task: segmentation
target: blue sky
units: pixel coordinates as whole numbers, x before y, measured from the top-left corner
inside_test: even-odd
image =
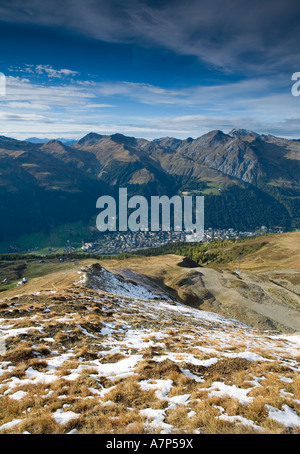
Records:
[[[30,137],[67,138],[79,138],[91,131],[103,134],[121,133],[150,139],[166,136],[182,138],[199,136],[213,129],[220,129],[227,132],[236,127],[291,138],[300,138],[300,97],[291,96],[292,74],[300,70],[299,43],[300,3],[296,0],[263,1],[221,0],[160,1],[134,0],[129,1],[113,0],[67,0],[40,2],[33,0],[0,0],[0,71],[6,75],[6,96],[0,97],[0,134],[21,139]]]

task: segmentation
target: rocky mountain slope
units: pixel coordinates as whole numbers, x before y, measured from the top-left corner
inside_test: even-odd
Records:
[[[133,434],[148,433],[165,434],[186,433],[190,434],[217,433],[300,433],[299,336],[258,330],[235,320],[184,305],[170,298],[161,286],[160,294],[155,293],[154,289],[111,273],[96,263],[65,273],[55,273],[31,282],[16,290],[4,292],[0,304],[1,355],[0,360],[0,433],[88,433]]]
[[[97,198],[104,194],[116,194],[119,187],[127,187],[129,194],[141,194],[147,197],[157,194],[173,195],[177,193],[187,192],[205,195],[206,227],[233,227],[245,229],[263,225],[299,226],[300,176],[300,142],[262,135],[242,130],[232,130],[228,135],[220,131],[212,131],[198,138],[182,140],[170,138],[156,139],[152,141],[116,134],[107,136],[91,133],[71,145],[54,140],[44,143],[33,143],[0,137],[0,209],[5,215],[5,222],[1,224],[1,238],[13,238],[22,233],[29,233],[49,228],[49,224],[56,225],[75,220],[89,220],[97,215],[95,205]],[[22,229],[18,220],[21,215],[23,219]]]
[[[300,151],[299,142],[282,139],[271,136],[259,135],[251,131],[235,129],[226,134],[219,130],[210,132],[194,140],[190,140],[182,141],[179,146],[176,142],[174,157],[182,156],[193,161],[198,165],[203,165],[208,168],[216,170],[226,175],[251,184],[258,185],[263,180],[269,183],[278,184],[280,180],[288,185],[296,184],[300,177],[300,170],[298,161],[300,157]],[[155,143],[164,148],[163,141],[157,140]],[[197,174],[197,170],[194,170],[194,174]]]

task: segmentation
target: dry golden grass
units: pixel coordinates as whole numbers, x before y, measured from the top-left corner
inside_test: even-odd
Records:
[[[161,408],[161,402],[155,395],[154,390],[146,391],[142,390],[137,381],[135,377],[134,378],[130,378],[123,382],[118,383],[114,388],[105,395],[105,401],[111,401],[126,408],[133,408],[137,411],[146,407],[157,408]]]
[[[262,239],[258,238],[249,241],[247,244],[257,244],[263,241],[265,245],[257,251],[243,257],[242,266],[243,271],[246,271],[262,273],[275,270],[279,270],[283,272],[290,269],[299,270],[300,264],[300,232],[291,232],[282,234],[268,236]],[[236,270],[237,265],[237,261],[235,261],[226,263],[226,268]],[[234,244],[227,249],[234,248]],[[216,267],[221,267],[224,265],[216,265]]]
[[[282,358],[287,358],[295,364],[298,358],[286,351],[284,341],[272,341],[263,333],[238,327],[224,326],[209,320],[197,320],[172,311],[157,311],[154,318],[147,316],[154,314],[150,302],[147,310],[128,298],[121,302],[114,296],[78,286],[74,288],[59,290],[54,294],[42,292],[38,295],[25,294],[19,298],[5,299],[1,316],[14,328],[33,328],[7,339],[5,356],[0,357],[3,365],[0,377],[0,426],[16,419],[23,421],[9,429],[3,429],[0,433],[65,433],[75,429],[79,433],[121,433],[125,434],[160,433],[162,428],[151,426],[151,419],[141,415],[140,410],[149,408],[164,411],[164,423],[173,425],[172,433],[256,433],[256,428],[223,420],[219,416],[242,417],[263,428],[264,433],[299,433],[298,427],[287,428],[268,417],[267,405],[280,409],[286,404],[300,415],[297,399],[300,400],[300,378]],[[210,396],[209,388],[217,381],[248,391],[249,403],[245,405],[227,395]],[[98,372],[109,363],[112,367],[127,358],[138,358],[138,362],[127,376],[108,377]],[[139,384],[143,379],[155,384],[160,380],[171,380],[172,384],[168,395],[161,399],[155,388],[145,392]],[[55,421],[54,414],[57,410],[74,412],[79,416],[62,426]],[[250,361],[243,358],[231,358],[226,355],[249,351],[272,361]],[[53,378],[48,384],[28,379],[27,368],[32,368],[37,374],[38,380],[43,374]],[[128,327],[134,330],[144,345],[129,343],[126,336]],[[48,360],[64,354],[68,355],[55,369],[48,367]],[[170,398],[190,394],[186,403],[175,406]],[[209,366],[195,365],[193,360],[206,360],[217,357],[218,361]],[[113,327],[111,336],[99,334],[106,321]],[[197,382],[185,375],[184,369],[204,380]],[[25,394],[18,400],[13,399],[13,394],[20,391]],[[170,267],[173,259],[169,257]],[[71,376],[75,371],[78,375]]]
[[[1,360],[4,361],[8,361],[12,363],[14,365],[16,365],[21,362],[25,361],[29,359],[34,358],[34,351],[32,345],[33,344],[29,342],[25,342],[17,345],[14,349],[10,350],[3,355],[2,354]]]

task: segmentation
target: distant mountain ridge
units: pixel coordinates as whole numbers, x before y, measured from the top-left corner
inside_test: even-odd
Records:
[[[0,240],[14,238],[23,233],[30,233],[66,222],[78,220],[90,221],[97,214],[95,205],[98,197],[104,194],[116,194],[119,187],[127,187],[129,194],[141,194],[147,197],[154,195],[171,195],[186,192],[205,195],[205,217],[206,227],[232,227],[240,229],[249,229],[262,225],[292,227],[300,227],[300,141],[284,139],[269,135],[262,135],[243,129],[234,129],[227,134],[219,130],[213,130],[197,138],[179,139],[168,137],[151,140],[126,136],[121,134],[103,135],[92,132],[74,143],[58,140],[29,139],[25,141],[0,136],[0,209],[1,213]]]
[[[46,143],[53,139],[43,138],[31,137],[24,140],[28,141],[26,142],[37,143]],[[76,139],[72,139],[58,138],[54,139],[56,140],[57,140],[67,145],[73,145],[75,142],[76,144]]]

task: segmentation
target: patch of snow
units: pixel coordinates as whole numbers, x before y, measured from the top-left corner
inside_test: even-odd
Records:
[[[248,351],[243,351],[245,352],[233,353],[224,353],[223,356],[230,358],[241,358],[245,359],[249,361],[271,361],[269,362],[275,361],[262,357],[262,356],[252,352]]]
[[[118,353],[122,352],[121,351],[121,349],[118,345],[118,347],[114,347],[109,350],[103,350],[98,352],[98,354],[104,357],[108,355],[112,355]]]
[[[203,382],[205,381],[204,378],[202,378],[194,374],[187,369],[180,369],[182,373],[188,377],[188,378],[192,379],[197,382]]]
[[[40,328],[36,327],[26,327],[22,328],[10,329],[8,334],[1,333],[3,334],[1,337],[2,341],[5,340],[10,337],[18,336],[19,334],[23,334],[28,332],[29,330],[34,329],[36,330]]]
[[[139,382],[140,388],[147,391],[151,390],[155,390],[156,397],[162,400],[168,400],[169,404],[168,408],[175,409],[179,405],[185,405],[190,397],[190,394],[179,395],[171,397],[168,397],[168,394],[171,390],[173,383],[171,379],[162,380],[164,379],[159,379],[153,380],[149,379],[147,380],[143,380]]]
[[[72,356],[74,356],[74,355],[67,353],[63,354],[62,354],[53,358],[48,359],[47,362],[47,368],[51,370],[54,370],[59,367]]]
[[[48,393],[42,396],[44,398],[48,398],[55,392],[52,390],[51,389]]]
[[[153,389],[157,390],[155,392],[156,397],[163,400],[168,398],[167,396],[170,391],[172,387],[173,381],[170,379],[162,380],[164,379],[153,380],[149,379],[147,380],[143,380],[139,382],[141,389],[148,391]],[[153,382],[155,383],[150,383]]]
[[[21,380],[22,385],[23,384],[27,383],[34,384],[48,384],[52,383],[58,379],[59,378],[55,375],[44,373],[41,372],[36,370],[31,367],[29,367],[26,371],[26,376],[30,379],[28,380]]]
[[[101,391],[97,389],[93,388],[90,387],[89,390],[92,394],[96,395],[100,395],[101,397]]]
[[[15,366],[10,366],[6,368],[4,368],[10,364],[12,363],[9,361],[2,361],[4,362],[0,363],[0,376],[7,372],[12,372],[10,371],[14,370]]]
[[[26,392],[21,390],[19,391],[18,391],[13,394],[9,395],[10,398],[16,400],[20,400],[29,393]]]
[[[288,341],[288,345],[286,345],[286,350],[291,354],[295,356],[299,356],[300,346],[300,333],[296,333],[288,335],[284,334],[280,335],[269,336],[271,339]]]
[[[214,409],[215,408],[219,410],[221,414],[225,412],[225,410],[222,406],[214,405]]]
[[[87,280],[87,278],[86,273],[85,273],[81,271],[77,271],[77,272],[80,276],[80,279],[78,281],[74,282],[74,285],[79,284],[85,284]]]
[[[125,343],[127,347],[133,348],[139,350],[150,347],[154,345],[154,341],[150,339],[145,341],[145,337],[146,338],[150,336],[156,339],[162,339],[168,337],[168,335],[164,333],[147,330],[135,330],[129,329],[126,333],[124,340],[123,339],[122,344]],[[156,343],[155,346],[166,346],[160,343]]]
[[[53,374],[54,370],[66,361],[72,354],[63,354],[53,358],[47,360],[47,364],[48,362],[47,368],[51,370],[52,373],[48,372],[44,373],[34,369],[32,366],[28,368],[25,373],[28,378],[22,380],[17,377],[11,377],[9,384],[9,388],[12,389],[18,386],[23,386],[29,384],[48,384],[52,383],[58,379],[58,376]]]
[[[265,379],[264,375],[263,377],[257,377],[253,376],[253,380],[248,380],[244,382],[247,383],[248,383],[254,386],[255,387],[257,387],[262,386],[260,382],[264,379]],[[250,375],[252,375],[251,373]]]
[[[227,395],[238,400],[241,404],[246,405],[254,399],[251,397],[246,396],[253,389],[251,388],[246,389],[240,388],[239,388],[235,385],[226,385],[225,383],[221,382],[214,382],[210,388],[205,389],[205,390],[210,391],[209,396],[210,397],[216,396],[219,397],[226,395]]]
[[[233,423],[237,423],[238,425],[242,425],[249,426],[256,430],[261,431],[265,430],[261,427],[255,424],[254,423],[253,421],[238,415],[234,416],[230,416],[226,414],[221,414],[223,415],[218,416],[218,419],[226,421]]]
[[[287,405],[283,405],[281,410],[280,410],[269,405],[264,406],[269,410],[269,412],[268,417],[282,424],[287,427],[289,427],[300,426],[300,418],[296,412]]]
[[[74,381],[79,378],[81,374],[79,373],[73,372],[73,373],[63,376],[62,379],[64,379],[68,381]]]
[[[169,408],[173,408],[172,409],[176,408],[177,405],[186,405],[191,395],[192,394],[185,394],[183,395],[179,395],[168,398],[168,399],[170,403]]]
[[[116,403],[110,400],[103,402],[102,405],[106,406],[113,405],[111,406],[116,406]]]
[[[172,431],[173,427],[172,425],[164,423],[165,414],[165,410],[154,409],[150,408],[147,408],[139,411],[141,415],[146,417],[148,424],[151,429],[162,429],[160,433],[163,434],[168,434]],[[148,421],[151,420],[150,424]]]
[[[281,389],[280,391],[280,395],[283,397],[288,398],[292,398],[292,399],[294,398],[294,394],[288,392],[284,389]]]
[[[216,349],[195,345],[195,347],[194,348],[201,351],[205,353],[211,354],[215,354],[216,353]],[[194,336],[191,338],[194,339]]]
[[[96,275],[95,272],[92,276],[93,283],[92,288],[112,293],[116,295],[144,300],[151,300],[159,298],[159,296],[153,293],[146,288],[140,285],[135,285],[129,282],[124,281],[120,279],[112,273],[105,269],[106,268],[102,268],[98,270]]]
[[[10,422],[4,424],[0,426],[0,430],[9,429],[15,426],[16,425],[17,425],[21,422],[23,421],[20,419],[15,419]]]
[[[66,424],[70,421],[74,419],[76,419],[81,415],[72,411],[65,411],[62,409],[58,409],[53,415],[54,418],[57,423],[62,425]]]
[[[280,377],[280,379],[282,382],[289,383],[293,383],[293,379],[286,377],[282,376],[284,377]]]
[[[218,361],[218,358],[214,357],[215,358],[210,358],[206,360],[200,360],[196,358],[193,354],[185,353],[167,353],[167,354],[159,356],[158,356],[154,359],[159,362],[164,361],[162,360],[168,359],[175,362],[182,362],[182,361],[193,364],[193,365],[200,366],[208,367],[214,364]]]
[[[185,315],[189,317],[195,317],[196,319],[208,321],[218,323],[218,324],[233,325],[241,327],[249,327],[245,324],[236,320],[229,319],[214,313],[197,309],[184,305],[180,303],[174,303],[172,304],[165,302],[160,301],[159,304],[161,308],[165,308],[171,311],[179,312],[181,315]]]
[[[77,324],[77,326],[81,331],[84,334],[90,337],[91,337],[95,338],[96,336],[90,333],[84,328],[79,324]]]
[[[93,393],[91,394],[99,395],[99,397],[103,398],[104,396],[116,387],[115,385],[108,388],[104,388],[104,387],[100,390],[92,388],[89,388],[89,390]]]
[[[142,360],[143,356],[141,355],[133,355],[114,363],[106,363],[102,364],[97,360],[90,361],[89,365],[82,365],[78,366],[78,368],[71,371],[71,375],[80,375],[81,371],[87,369],[96,369],[98,376],[104,376],[109,379],[113,380],[117,378],[124,378],[134,374],[133,370],[137,363]],[[69,379],[70,374],[62,378]]]
[[[100,332],[101,335],[106,335],[110,336],[116,332],[114,328],[115,328],[114,324],[102,321],[103,326],[104,325]]]

